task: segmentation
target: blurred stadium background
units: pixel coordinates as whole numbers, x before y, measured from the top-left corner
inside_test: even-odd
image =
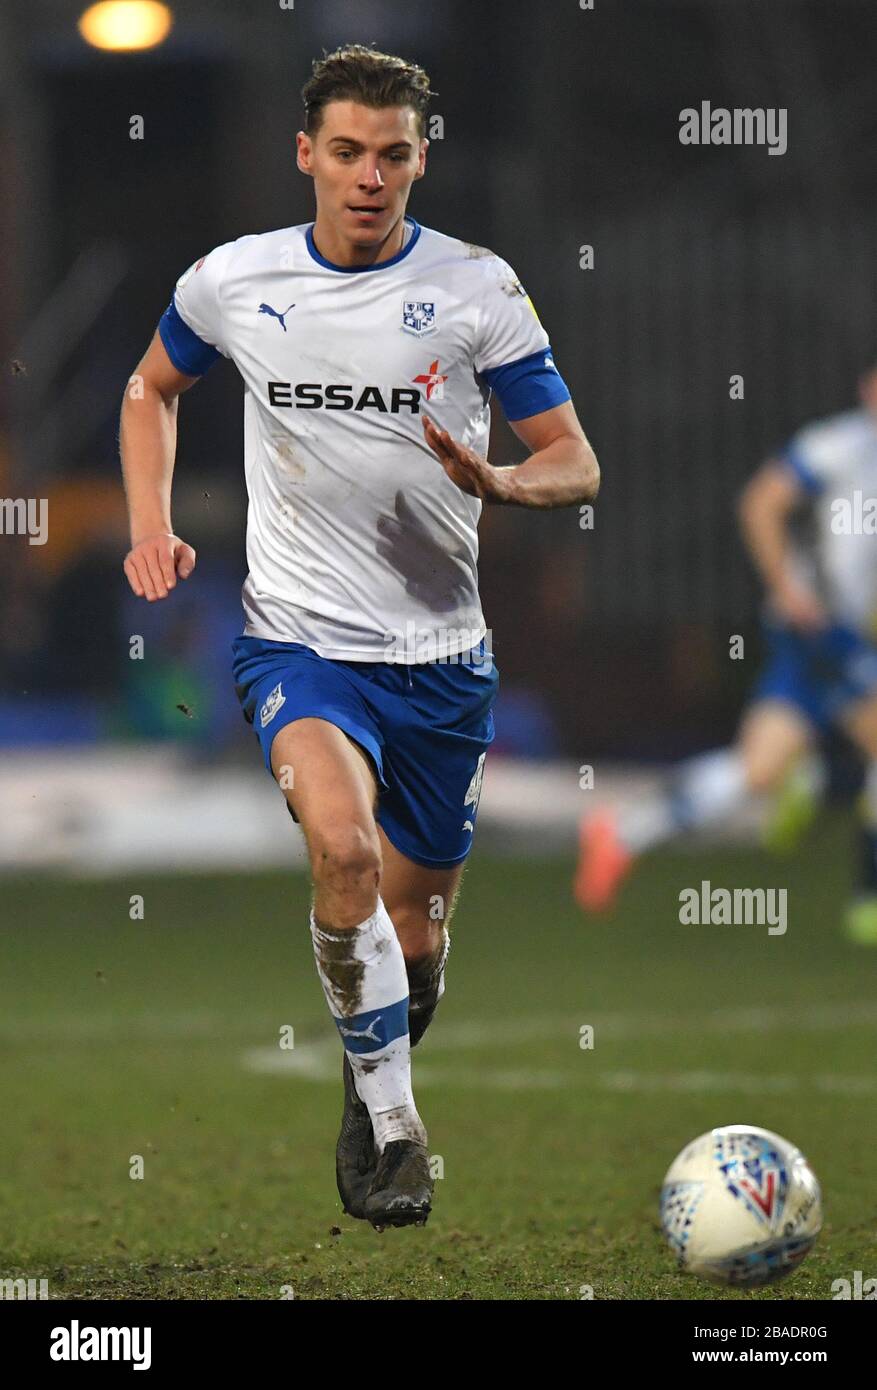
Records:
[[[503,681],[496,753],[529,759],[668,758],[723,740],[731,730],[752,664],[727,661],[729,632],[753,633],[757,597],[736,532],[734,500],[748,473],[806,420],[850,405],[857,373],[873,351],[876,15],[870,2],[749,4],[744,0],[609,0],[591,13],[559,2],[539,25],[525,3],[437,4],[416,13],[397,3],[180,4],[168,39],[145,53],[104,53],[87,46],[75,28],[82,5],[35,0],[25,25],[14,6],[3,9],[3,264],[3,414],[0,489],[8,497],[47,497],[51,523],[44,547],[7,535],[0,550],[0,741],[10,751],[36,745],[89,752],[144,747],[253,770],[254,750],[228,679],[227,644],[238,630],[244,512],[239,381],[233,365],[221,362],[181,405],[174,524],[199,550],[199,578],[164,611],[136,604],[119,575],[125,538],[116,441],[120,394],[184,268],[206,249],[247,232],[312,220],[312,187],[293,165],[300,90],[313,56],[351,37],[413,53],[432,75],[445,136],[432,142],[428,177],[414,189],[411,209],[420,221],[496,248],[518,271],[535,301],[605,473],[595,530],[581,530],[575,510],[546,516],[490,510],[482,522],[482,586]],[[716,104],[789,108],[790,148],[778,159],[759,147],[681,147],[677,114],[702,93]],[[492,457],[522,458],[521,445],[496,417]],[[143,634],[150,659],[128,659],[130,634]],[[729,377],[744,376],[745,400],[729,399]],[[144,116],[144,139],[129,139],[131,115]],[[594,270],[579,269],[581,246],[594,247]]]
[[[814,1144],[816,1168],[833,1161],[831,1136],[846,1125],[850,1144],[835,1180],[836,1249],[861,1260],[853,1229],[866,1153],[873,1154],[873,984],[831,920],[848,871],[846,838],[831,822],[810,852],[781,871],[807,904],[799,938],[750,947],[703,939],[699,955],[671,934],[679,875],[762,882],[747,848],[706,848],[693,870],[668,855],[644,871],[620,925],[585,925],[568,896],[586,762],[604,794],[633,795],[666,761],[728,740],[758,660],[757,592],[736,533],[735,497],[751,471],[805,421],[852,405],[857,373],[874,357],[877,8],[865,0],[597,0],[592,11],[571,0],[433,0],[295,0],[176,0],[169,37],[147,52],[100,52],[82,40],[74,0],[0,5],[0,337],[0,495],[48,499],[48,543],[0,536],[0,868],[6,871],[2,1034],[19,1066],[6,1072],[7,1103],[28,1122],[7,1139],[0,1194],[20,1219],[17,1265],[80,1263],[79,1290],[209,1297],[272,1286],[265,1247],[289,1198],[279,1172],[289,1108],[272,1075],[234,1070],[293,1017],[304,1038],[326,1038],[302,926],[307,883],[270,874],[302,860],[233,693],[228,645],[239,630],[245,508],[239,378],[224,361],[180,405],[174,525],[199,552],[196,576],[164,605],[134,601],[120,570],[127,543],[116,443],[121,394],[184,268],[209,248],[246,233],[313,220],[312,188],[293,163],[300,90],[314,57],[344,41],[372,42],[426,66],[444,125],[409,207],[419,222],[491,247],[512,263],[533,298],[605,475],[593,531],[572,510],[544,515],[489,509],[482,520],[481,583],[503,685],[447,1011],[455,1053],[436,1072],[428,1103],[446,1131],[458,1132],[466,1161],[503,1152],[505,1177],[483,1201],[458,1185],[442,1246],[459,1294],[567,1296],[582,1280],[580,1230],[603,1259],[610,1296],[680,1296],[655,1236],[654,1197],[665,1164],[692,1133],[745,1115]],[[307,1089],[308,1051],[296,1076],[298,1220],[329,1226],[335,1088]],[[789,151],[680,146],[679,112],[699,105],[788,108]],[[193,1190],[177,1167],[135,1217],[120,1153],[142,1152],[144,1113],[155,1149],[184,1147],[201,1224],[185,1225]],[[256,1207],[231,1274],[209,1194],[224,1203],[216,1154]],[[573,1096],[578,1025],[619,1010],[597,1089]],[[311,1292],[398,1292],[390,1267],[365,1254],[342,1275],[299,1274]],[[558,1086],[572,1124],[552,1142],[557,1191],[546,1197],[527,1190],[532,1145],[558,1107]],[[490,456],[499,463],[524,456],[497,408]],[[538,1017],[510,1060],[501,1027],[516,1009]],[[614,1265],[619,1239],[645,1242],[634,1282]],[[132,893],[145,894],[147,935],[125,941]],[[662,1085],[694,1056],[717,1083]],[[506,1236],[505,1273],[483,1250],[491,1226]],[[658,1070],[653,1087],[638,1085],[645,1047]],[[746,636],[746,661],[728,660],[729,634]],[[131,634],[145,637],[146,660],[129,660]],[[445,1297],[435,1265],[419,1288]],[[731,375],[744,377],[745,400],[729,399]],[[805,1269],[806,1297],[830,1296]],[[144,139],[128,138],[132,115],[144,117]],[[280,901],[294,908],[295,927],[276,919]],[[98,1170],[111,1212],[88,1186]],[[733,1014],[730,1064],[721,1013]],[[811,1007],[818,1022],[788,1040]],[[768,1107],[757,1084],[776,1072]],[[476,1090],[454,1098],[463,1071]],[[209,1294],[197,1280],[221,1265]]]

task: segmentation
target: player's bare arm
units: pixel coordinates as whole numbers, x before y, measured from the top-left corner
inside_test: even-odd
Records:
[[[792,473],[777,461],[771,460],[758,471],[744,490],[739,503],[739,516],[743,538],[755,566],[778,613],[794,627],[804,631],[815,631],[827,624],[828,616],[821,601],[796,574],[790,564],[789,522],[802,497],[801,488]]]
[[[196,565],[196,551],[174,533],[171,518],[171,491],[176,445],[176,421],[179,396],[199,379],[180,372],[172,363],[157,332],[127,385],[120,418],[120,452],[129,516],[131,548],[122,566],[134,594],[151,602],[168,596],[178,578],[187,579]]]
[[[423,418],[425,438],[450,477],[461,489],[484,502],[547,509],[592,502],[599,491],[600,473],[596,458],[578,420],[572,403],[568,401],[528,418],[510,423],[517,436],[532,452],[528,459],[515,467],[497,467],[451,436],[447,430],[439,429],[426,413]]]

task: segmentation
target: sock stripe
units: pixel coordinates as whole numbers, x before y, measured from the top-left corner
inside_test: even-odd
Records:
[[[346,1051],[358,1054],[366,1054],[378,1050],[409,1033],[408,1011],[409,999],[406,997],[386,1007],[369,1010],[347,1018],[333,1016]]]

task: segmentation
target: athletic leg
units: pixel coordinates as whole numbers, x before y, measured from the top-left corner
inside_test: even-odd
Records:
[[[750,800],[776,788],[811,742],[813,725],[792,703],[768,698],[752,705],[744,716],[735,745],[685,761],[655,796],[643,798],[617,816],[591,816],[582,823],[582,853],[575,883],[576,898],[586,910],[599,911],[610,907],[624,878],[639,854],[684,833],[719,823]]]
[[[382,859],[374,812],[377,786],[369,759],[338,727],[320,718],[300,718],[280,729],[271,746],[271,767],[305,835],[314,883],[314,906],[310,922],[317,967],[328,1003],[345,1046],[345,1119],[356,1098],[368,1109],[378,1158],[392,1145],[416,1149],[424,1172],[426,1135],[415,1106],[411,1087],[407,976],[402,948],[380,894]],[[401,1204],[387,1219],[397,1225],[424,1218],[430,1206],[421,1181],[415,1201]],[[353,1215],[366,1214],[359,1207],[363,1192],[341,1193]]]
[[[419,1042],[430,1022],[444,990],[444,973],[450,942],[448,929],[458,894],[463,871],[463,864],[444,869],[427,868],[409,859],[392,844],[379,825],[383,867],[382,895],[403,950],[409,985],[409,1034],[412,1048]]]
[[[751,706],[744,717],[738,737],[738,746],[742,763],[744,796],[758,796],[776,790],[805,751],[812,745],[813,728],[809,719],[793,705],[779,700],[765,700]]]

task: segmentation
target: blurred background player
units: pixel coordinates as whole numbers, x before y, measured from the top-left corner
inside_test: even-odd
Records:
[[[659,793],[616,813],[600,812],[582,819],[581,855],[574,887],[578,903],[589,912],[609,909],[637,856],[677,835],[716,824],[753,799],[780,792],[784,798],[782,836],[805,823],[822,775],[811,757],[822,736],[836,729],[850,739],[865,761],[861,877],[845,918],[846,932],[858,943],[877,944],[877,462],[877,365],[859,380],[860,408],[811,424],[796,435],[780,457],[767,463],[751,480],[740,499],[740,519],[744,541],[766,589],[763,619],[767,658],[742,720],[736,744],[682,762]]]

